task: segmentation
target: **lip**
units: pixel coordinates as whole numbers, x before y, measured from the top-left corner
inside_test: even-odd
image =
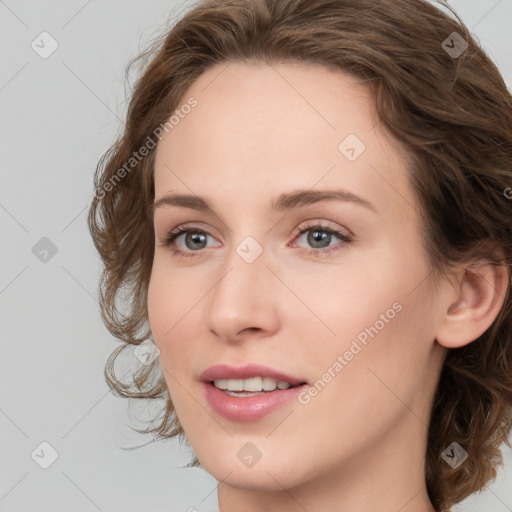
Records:
[[[257,395],[246,397],[234,397],[226,394],[222,391],[214,386],[212,382],[203,382],[202,384],[207,401],[214,412],[230,420],[240,422],[249,422],[256,421],[271,413],[277,409],[294,400],[308,385],[306,384],[284,390],[277,390]]]
[[[214,412],[232,421],[245,422],[256,421],[271,413],[277,409],[294,400],[308,385],[304,381],[268,367],[252,364],[241,367],[233,367],[225,364],[221,364],[210,367],[202,373],[200,377],[207,402]],[[283,390],[278,389],[258,395],[246,397],[236,397],[228,395],[214,386],[213,380],[220,379],[245,379],[257,376],[268,377],[288,382],[296,387]]]
[[[293,386],[306,382],[305,380],[293,377],[284,373],[262,365],[254,364],[250,364],[239,367],[234,367],[227,364],[219,364],[211,367],[204,371],[200,376],[200,380],[204,382],[210,382],[217,379],[247,379],[253,377],[270,377],[279,380],[288,382]]]

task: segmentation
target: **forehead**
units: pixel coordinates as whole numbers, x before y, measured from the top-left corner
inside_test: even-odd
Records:
[[[277,64],[261,64],[230,62],[215,65],[200,76],[184,95],[181,105],[193,98],[198,102],[168,133],[164,133],[158,145],[155,162],[155,197],[170,191],[211,195],[222,194],[234,203],[242,198],[263,201],[291,188],[342,186],[360,195],[373,198],[376,203],[413,201],[407,178],[407,155],[383,130],[378,121],[370,91],[357,77],[314,64],[297,63]]]

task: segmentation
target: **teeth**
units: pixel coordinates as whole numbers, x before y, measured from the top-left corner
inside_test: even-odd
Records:
[[[262,386],[263,390],[268,391],[272,391],[276,389],[276,387],[277,383],[275,379],[268,377],[264,377],[262,380]]]
[[[214,385],[219,389],[229,391],[245,391],[250,392],[273,391],[277,388],[281,390],[288,389],[293,386],[291,384],[285,381],[278,381],[275,379],[268,377],[252,377],[254,378],[242,379],[220,379],[214,380]],[[242,396],[240,393],[238,396]],[[245,394],[243,396],[249,396]]]
[[[262,385],[262,378],[260,377],[256,377],[252,378],[246,379],[242,381],[237,381],[242,383],[242,387],[244,391],[257,392],[261,392],[263,388]],[[231,381],[234,382],[238,382],[236,381]]]

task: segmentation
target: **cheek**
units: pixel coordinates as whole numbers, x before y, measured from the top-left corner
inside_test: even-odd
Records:
[[[333,365],[339,355],[342,355],[342,366],[329,393],[325,395],[324,407],[339,407],[339,419],[351,412],[359,428],[369,433],[378,422],[391,422],[399,416],[411,414],[408,406],[417,402],[417,398],[422,394],[433,370],[430,355],[434,341],[428,305],[426,296],[418,291],[408,296],[394,294],[381,297],[381,301],[368,308],[364,317],[353,323],[343,336],[335,350],[331,350],[330,359],[325,359],[323,372]],[[343,401],[338,400],[340,396],[344,397]],[[398,301],[392,302],[398,296]]]
[[[407,275],[393,271],[391,265],[375,265],[364,265],[330,277],[328,286],[326,286],[323,294],[317,298],[316,303],[318,307],[319,315],[331,329],[337,337],[331,336],[333,342],[337,340],[342,341],[358,337],[363,341],[368,336],[368,329],[375,333],[375,328],[380,333],[385,332],[390,326],[399,324],[403,315],[401,311],[407,299],[406,295],[409,291]]]
[[[155,255],[147,296],[148,319],[153,337],[160,352],[160,358],[162,366],[170,374],[190,378],[190,368],[194,368],[194,352],[197,348],[196,340],[204,339],[204,319],[200,316],[204,302],[202,302],[212,285],[206,276],[201,276],[193,266],[189,268],[180,268],[170,265],[165,255]],[[166,377],[170,388],[174,384]]]
[[[187,312],[194,298],[187,296],[192,294],[193,286],[184,287],[180,283],[180,272],[173,272],[172,279],[170,274],[165,268],[156,255],[148,288],[147,303],[149,324],[156,344],[160,351],[162,359],[166,360],[176,347],[176,341],[185,338],[179,334],[187,324],[186,319]]]
[[[173,312],[171,305],[170,297],[168,291],[168,283],[158,270],[158,265],[154,264],[148,288],[147,303],[148,317],[151,330],[156,343],[162,352],[161,342],[167,330],[173,326],[172,319]]]
[[[428,273],[420,254],[390,251],[371,256],[372,263],[363,261],[350,273],[330,281],[330,290],[326,295],[320,316],[335,334],[316,338],[310,349],[311,360],[320,362],[320,366],[316,368],[317,378],[330,369],[337,375],[343,375],[332,388],[337,387],[345,394],[349,390],[357,395],[362,387],[367,387],[372,382],[378,383],[375,391],[378,397],[385,397],[389,391],[377,377],[408,394],[408,384],[417,382],[422,372],[427,371],[427,361],[435,336],[431,299],[428,295],[425,278]],[[342,368],[338,365],[332,369],[339,356],[343,356]]]
[[[304,424],[308,424],[308,436],[313,439],[336,439],[337,447],[333,452],[334,459],[341,453],[349,454],[364,442],[377,444],[386,432],[391,432],[400,421],[414,424],[421,420],[428,424],[425,402],[422,398],[432,370],[428,357],[430,343],[419,337],[421,330],[418,326],[417,304],[404,301],[403,308],[383,327],[374,320],[368,320],[362,329],[355,325],[351,326],[351,331],[366,335],[364,344],[355,336],[348,334],[338,338],[338,342],[328,347],[317,347],[316,353],[312,352],[310,360],[321,357],[321,362],[317,363],[313,384],[318,391],[298,412],[304,415]],[[329,410],[329,422],[310,422],[311,418],[324,416]],[[315,447],[310,445],[310,457],[315,458]],[[374,312],[385,313],[387,309],[377,308]],[[338,440],[340,431],[345,434]],[[303,397],[304,404],[309,397]]]

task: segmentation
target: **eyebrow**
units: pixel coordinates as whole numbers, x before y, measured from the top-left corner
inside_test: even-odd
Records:
[[[284,193],[275,199],[271,201],[271,211],[278,212],[287,211],[299,207],[304,206],[322,201],[340,201],[358,204],[371,210],[377,212],[374,206],[368,201],[360,197],[353,193],[343,189],[328,189],[326,190],[298,190],[288,193]],[[178,206],[192,209],[200,211],[208,211],[213,212],[213,209],[206,199],[196,195],[176,194],[171,195],[165,195],[154,201],[150,207],[152,215],[158,209],[164,206]]]

